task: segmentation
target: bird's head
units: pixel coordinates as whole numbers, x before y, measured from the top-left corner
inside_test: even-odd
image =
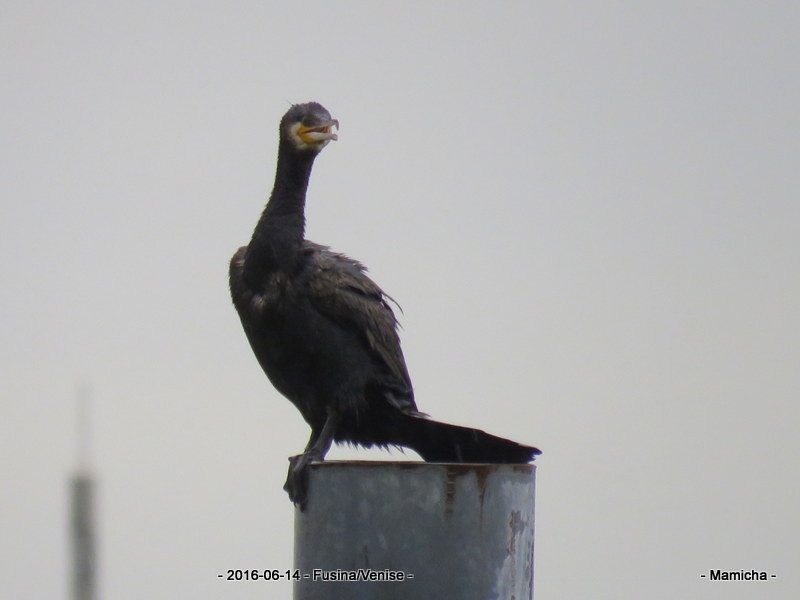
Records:
[[[295,104],[287,112],[281,120],[280,131],[281,139],[287,141],[298,151],[318,153],[332,140],[337,140],[339,136],[331,130],[335,127],[338,131],[339,124],[321,104],[314,102]]]

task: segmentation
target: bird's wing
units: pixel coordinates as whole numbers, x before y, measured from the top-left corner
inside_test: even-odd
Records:
[[[404,410],[416,411],[410,379],[400,345],[397,319],[388,303],[389,297],[366,274],[366,269],[361,263],[346,256],[332,251],[326,247],[305,241],[304,247],[308,260],[306,264],[309,269],[308,288],[310,301],[319,312],[335,322],[355,330],[365,341],[369,349],[386,367],[390,375],[390,381],[384,382],[404,399],[393,397],[388,400]]]

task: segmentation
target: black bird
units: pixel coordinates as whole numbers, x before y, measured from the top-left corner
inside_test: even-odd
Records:
[[[333,441],[383,447],[391,445],[412,448],[428,462],[527,463],[541,451],[473,429],[434,421],[417,410],[411,382],[401,349],[396,320],[385,293],[367,276],[365,267],[351,258],[304,239],[306,190],[315,157],[332,140],[336,140],[339,124],[320,103],[294,104],[280,121],[277,169],[273,190],[249,243],[234,254],[230,264],[230,292],[248,339],[259,363],[276,389],[294,403],[312,430],[305,452],[291,458],[285,489],[294,503],[304,506],[306,498],[307,464],[323,460]]]

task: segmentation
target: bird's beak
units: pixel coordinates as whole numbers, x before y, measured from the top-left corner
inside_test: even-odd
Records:
[[[301,125],[298,130],[299,137],[307,144],[315,144],[321,142],[325,142],[338,139],[338,135],[331,130],[334,126],[338,131],[339,125],[338,119],[331,120],[311,127],[305,125]]]

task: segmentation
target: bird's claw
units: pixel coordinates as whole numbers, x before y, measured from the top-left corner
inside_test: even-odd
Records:
[[[288,494],[291,501],[300,508],[301,511],[305,509],[308,496],[308,465],[315,460],[317,460],[316,454],[312,452],[308,452],[301,454],[289,457],[289,467],[286,481],[283,488]]]

